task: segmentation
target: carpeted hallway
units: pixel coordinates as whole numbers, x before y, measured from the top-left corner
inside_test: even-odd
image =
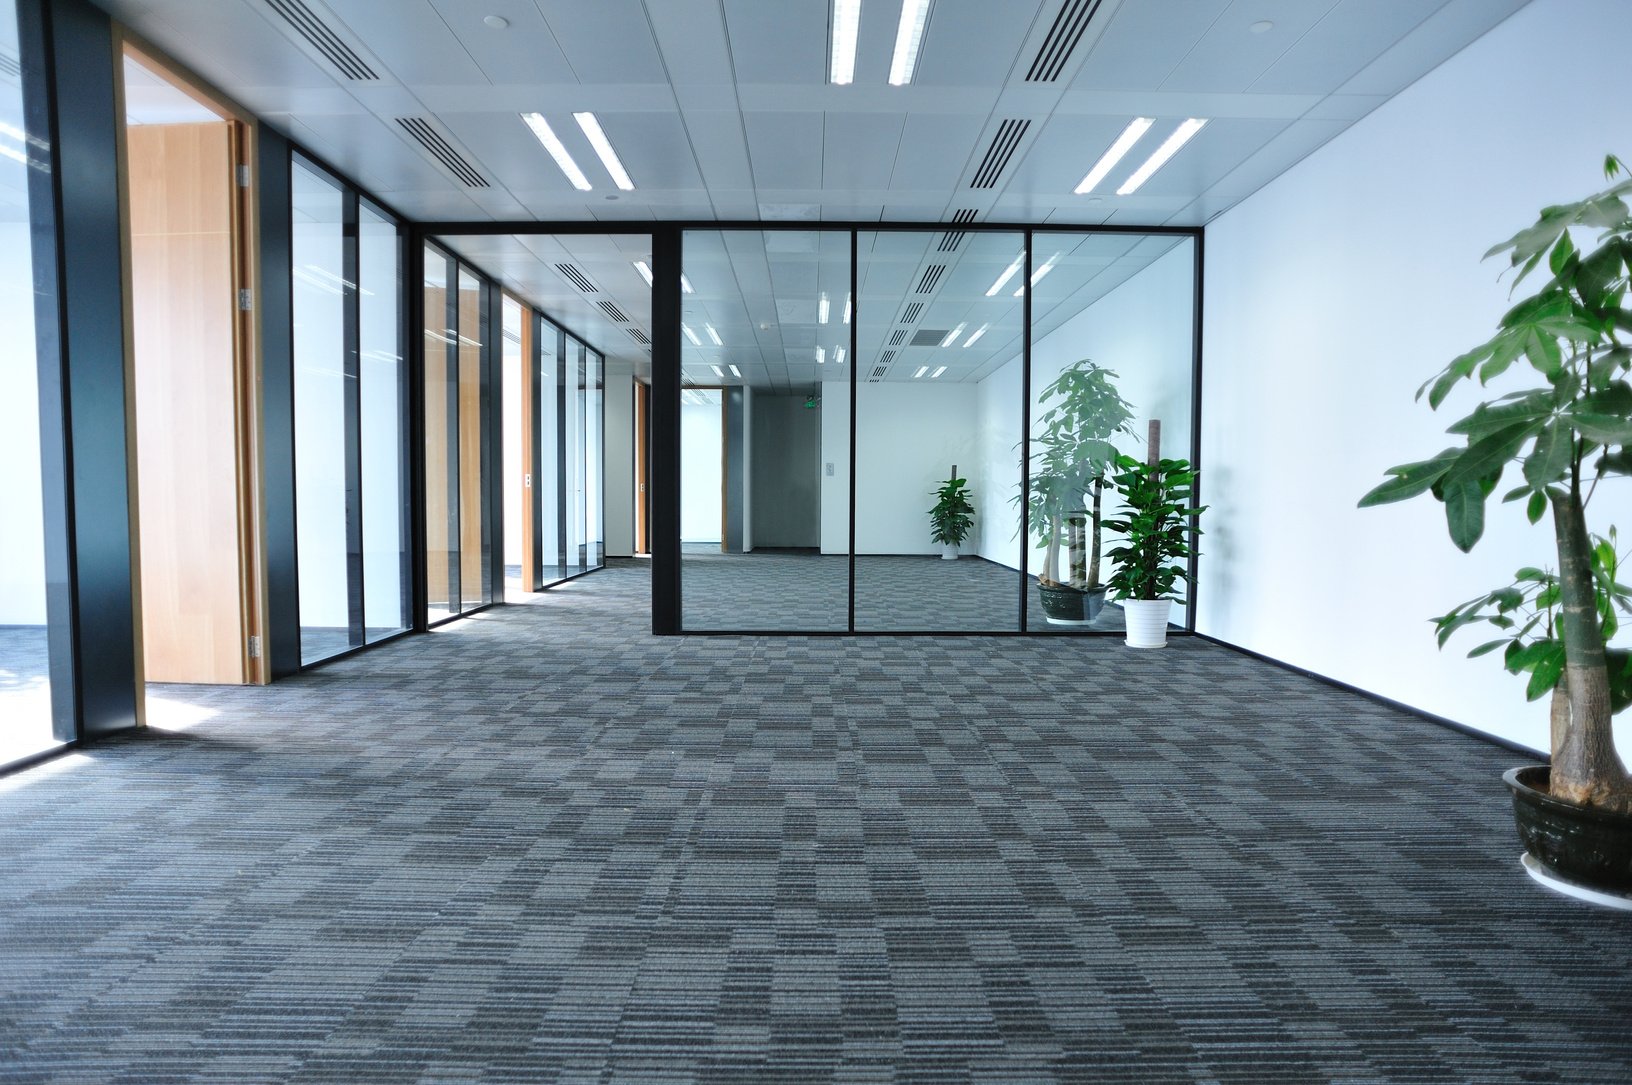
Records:
[[[1112,640],[988,638],[650,638],[645,568],[618,564],[540,596],[264,689],[154,688],[154,716],[194,719],[190,729],[106,743],[0,780],[0,1082],[632,1082],[1624,1082],[1632,1079],[1632,921],[1547,894],[1523,876],[1500,773],[1515,755],[1192,639],[1137,653]]]

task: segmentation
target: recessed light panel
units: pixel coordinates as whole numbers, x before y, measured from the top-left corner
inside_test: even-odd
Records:
[[[1073,191],[1077,194],[1086,194],[1099,184],[1155,122],[1150,118],[1138,117],[1130,123],[1101,157]]]
[[[592,186],[541,113],[521,113],[521,117],[575,188],[581,191],[590,191]]]
[[[913,75],[929,7],[929,0],[903,0],[901,14],[888,81],[891,85],[900,86],[910,83]]]
[[[1162,145],[1139,167],[1117,191],[1117,195],[1129,195],[1136,191],[1207,123],[1207,119],[1191,118],[1181,123]]]
[[[996,296],[1013,276],[1020,271],[1024,263],[1024,253],[1022,252],[1004,271],[986,292],[986,296],[991,297]]]
[[[861,0],[833,0],[831,36],[830,82],[836,85],[848,85],[853,81],[859,24]]]

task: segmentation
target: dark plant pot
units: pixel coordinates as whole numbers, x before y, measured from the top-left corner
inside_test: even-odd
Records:
[[[1038,588],[1045,616],[1051,623],[1060,624],[1086,623],[1090,618],[1088,611],[1090,593],[1066,585],[1048,586],[1039,583]],[[1103,592],[1099,592],[1099,604],[1103,603]]]
[[[1097,618],[1103,608],[1108,590],[1102,587],[1086,591],[1084,602],[1086,618],[1091,621]]]
[[[1524,846],[1528,854],[1559,879],[1592,889],[1621,894],[1632,892],[1632,816],[1581,805],[1553,797],[1548,791],[1549,766],[1527,766],[1510,769],[1503,778],[1512,791],[1516,823]]]

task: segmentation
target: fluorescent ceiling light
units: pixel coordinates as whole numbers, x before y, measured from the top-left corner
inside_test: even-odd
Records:
[[[1057,252],[1035,270],[1030,280],[1031,285],[1034,286],[1051,271],[1062,254]],[[1023,286],[1014,292],[1013,296],[1018,297],[1022,296],[1025,288]]]
[[[818,308],[818,315],[819,323],[826,324],[829,322],[830,312],[830,305],[829,298],[826,292],[822,292],[819,299]]]
[[[914,379],[922,378],[929,368],[927,365],[918,368],[914,375]]]
[[[911,82],[927,15],[930,0],[903,0],[902,9],[888,81],[890,85],[897,86],[905,85]]]
[[[846,303],[843,318],[843,323],[848,324],[851,322],[852,312],[852,301],[851,294],[847,292]]]
[[[841,347],[837,349],[835,356],[835,364],[844,364],[846,349]]]
[[[653,286],[653,274],[648,264],[644,261],[635,261],[634,266],[644,279],[648,286]]]
[[[990,327],[990,323],[985,323],[971,335],[962,345],[965,348],[969,347],[982,337]]]
[[[990,297],[995,296],[1014,275],[1021,270],[1024,262],[1024,253],[1022,252],[1006,269],[986,292],[986,296]]]
[[[635,187],[593,112],[575,112],[574,117],[609,174],[619,189],[631,192]]]
[[[831,34],[830,82],[837,85],[847,85],[853,81],[861,0],[833,0],[833,20]]]
[[[705,331],[714,345],[723,346],[721,338],[715,328],[710,324],[705,322]]]
[[[681,277],[681,282],[683,293],[689,294],[694,292],[693,288],[686,275],[682,272]]]
[[[593,188],[587,178],[567,151],[541,113],[521,113],[522,118],[577,190],[588,191]]]
[[[937,379],[944,373],[948,366],[942,365],[935,369],[931,374],[931,379]]]
[[[700,346],[702,342],[692,329],[686,324],[682,322],[681,327],[683,332],[693,345]]]
[[[1073,191],[1077,194],[1086,194],[1096,187],[1148,130],[1154,123],[1154,119],[1141,117],[1133,119]]]
[[[966,323],[960,323],[956,327],[949,331],[940,344],[942,348],[949,347],[963,333],[966,328]]]
[[[825,364],[825,348],[819,346],[815,348],[815,357],[817,364]]]
[[[711,368],[716,376],[723,379],[725,375],[720,366],[716,365],[711,365]]]
[[[1168,138],[1116,191],[1116,195],[1129,195],[1136,191],[1207,123],[1207,119],[1189,118],[1180,124]]]
[[[742,376],[741,372],[737,366],[731,363],[728,367],[734,377],[741,378]]]

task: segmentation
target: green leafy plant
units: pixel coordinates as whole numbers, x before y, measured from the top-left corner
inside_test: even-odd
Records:
[[[1193,506],[1196,473],[1184,459],[1160,459],[1154,465],[1121,454],[1114,460],[1116,471],[1111,480],[1123,497],[1125,508],[1122,517],[1106,521],[1105,526],[1124,535],[1120,543],[1109,550],[1117,569],[1107,585],[1121,599],[1146,600],[1174,598],[1174,585],[1189,579],[1188,559],[1192,556],[1192,538],[1201,534],[1196,521],[1207,506]]]
[[[1506,467],[1518,467],[1521,483],[1505,492],[1503,501],[1524,501],[1531,524],[1551,511],[1559,570],[1553,581],[1519,580],[1517,601],[1507,588],[1486,596],[1474,613],[1512,618],[1522,605],[1547,612],[1547,620],[1513,656],[1530,667],[1532,685],[1553,689],[1551,794],[1579,803],[1632,812],[1632,779],[1615,751],[1613,736],[1612,662],[1620,657],[1606,648],[1600,549],[1589,535],[1585,512],[1601,484],[1632,473],[1632,350],[1622,338],[1632,331],[1632,312],[1625,303],[1632,266],[1632,180],[1624,180],[1579,202],[1544,208],[1536,222],[1485,254],[1507,254],[1518,286],[1545,261],[1551,278],[1509,310],[1491,339],[1455,359],[1417,392],[1436,410],[1460,382],[1477,377],[1482,386],[1522,361],[1542,377],[1542,387],[1510,393],[1481,404],[1447,429],[1463,441],[1429,459],[1390,468],[1387,480],[1360,499],[1361,508],[1429,494],[1444,504],[1451,541],[1468,552],[1483,535],[1487,499],[1499,488]],[[1598,231],[1589,251],[1578,247],[1572,231]],[[1610,180],[1628,171],[1612,156],[1604,168]]]
[[[960,545],[972,529],[975,509],[970,501],[966,478],[952,477],[930,493],[938,498],[929,513],[931,521],[933,541],[944,545]]]
[[[1059,555],[1068,517],[1084,512],[1090,526],[1085,567],[1071,570],[1069,585],[1088,592],[1099,588],[1102,516],[1101,507],[1107,469],[1119,453],[1112,441],[1118,434],[1132,434],[1133,410],[1114,387],[1117,375],[1086,358],[1069,365],[1039,395],[1040,413],[1032,441],[1034,453],[1026,508],[1029,531],[1046,545],[1044,568],[1039,580],[1046,586],[1060,586]]]

